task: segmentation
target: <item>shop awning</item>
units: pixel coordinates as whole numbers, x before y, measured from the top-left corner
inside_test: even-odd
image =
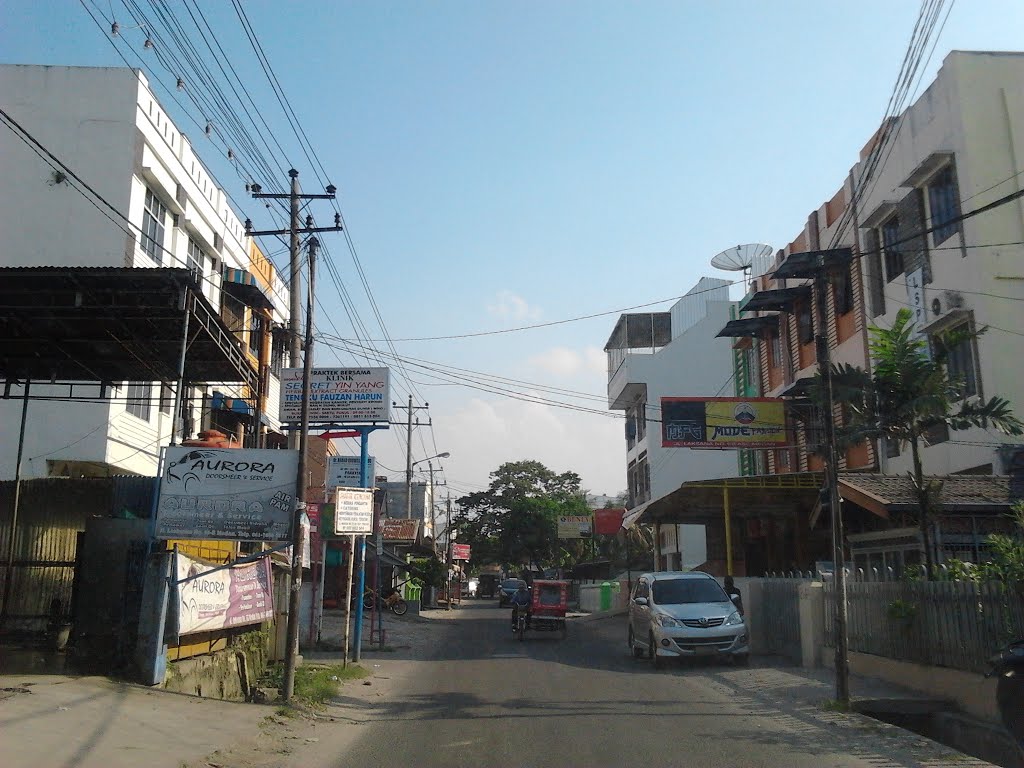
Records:
[[[254,407],[245,398],[230,396],[218,391],[214,391],[210,403],[211,409],[229,411],[238,415],[253,416]]]
[[[811,278],[815,276],[819,267],[819,260],[826,269],[842,267],[848,265],[852,259],[852,248],[847,248],[790,253],[771,276],[775,279]]]
[[[272,309],[273,305],[262,286],[253,274],[245,270],[224,266],[222,290],[248,306],[265,309]]]
[[[760,337],[765,330],[778,329],[779,325],[779,315],[767,315],[750,318],[742,318],[730,320],[717,335],[717,337]]]
[[[811,294],[811,286],[800,286],[798,287],[758,291],[751,295],[739,308],[741,312],[764,311],[792,311],[794,304],[800,300],[809,298]]]

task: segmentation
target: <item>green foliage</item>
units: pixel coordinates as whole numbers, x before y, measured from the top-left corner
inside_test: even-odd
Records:
[[[959,330],[933,336],[931,356],[927,341],[916,336],[910,309],[901,309],[891,329],[871,327],[869,347],[874,369],[869,373],[855,366],[833,366],[832,373],[834,401],[843,405],[849,420],[839,431],[840,444],[856,444],[867,439],[887,439],[912,448],[914,467],[911,475],[918,500],[918,522],[924,537],[927,569],[932,570],[932,555],[928,537],[930,516],[940,507],[941,485],[926,480],[920,456],[920,448],[933,428],[944,425],[953,431],[976,427],[992,428],[1010,435],[1024,434],[1024,424],[1014,416],[1007,400],[995,396],[986,401],[962,398],[963,382],[949,375],[947,363],[950,354],[959,345],[984,333]],[[811,394],[820,407],[824,404],[824,386],[819,373]]]
[[[358,665],[313,665],[300,665],[296,670],[294,686],[294,699],[299,703],[314,709],[320,709],[336,696],[343,682],[367,677],[371,672]],[[281,688],[283,684],[283,665],[277,665],[270,669],[263,684],[273,687]]]
[[[886,611],[887,615],[891,620],[898,621],[908,621],[913,619],[917,614],[918,610],[916,605],[906,600],[898,599],[888,605]]]
[[[574,472],[556,474],[537,461],[506,462],[491,474],[491,483],[487,490],[470,494],[459,499],[460,512],[453,521],[458,541],[470,544],[473,549],[473,559],[478,564],[533,564],[537,566],[562,565],[571,554],[557,539],[557,518],[561,515],[590,514],[580,486],[580,477]]]
[[[447,567],[441,560],[436,557],[413,559],[410,564],[416,571],[417,575],[413,580],[419,586],[430,586],[436,588],[444,587],[447,577]]]

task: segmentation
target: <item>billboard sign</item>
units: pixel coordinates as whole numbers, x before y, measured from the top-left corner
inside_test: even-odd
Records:
[[[625,510],[624,508],[609,508],[605,509],[599,509],[594,511],[594,532],[598,535],[616,535],[622,527],[622,523]]]
[[[310,423],[352,423],[389,421],[389,368],[322,368],[314,367],[311,376],[309,408]],[[282,370],[279,418],[282,422],[300,422],[303,396],[302,368],[287,368]]]
[[[452,560],[458,560],[467,561],[471,559],[471,545],[465,544],[452,543]]]
[[[709,398],[663,397],[661,401],[662,417],[662,447],[757,449],[786,446],[789,442],[786,425],[784,401],[774,398]]]
[[[571,539],[592,538],[593,519],[591,515],[560,515],[557,522],[558,528],[558,539]]]
[[[360,456],[328,456],[326,484],[329,493],[334,487],[361,487],[360,476]],[[367,475],[367,484],[372,486],[375,475],[375,461],[374,457],[368,457],[369,467]]]
[[[210,572],[213,566],[176,553],[175,560],[178,636],[261,623],[273,618],[273,587],[270,558],[264,557],[255,562]]]
[[[373,533],[373,489],[348,487],[335,489],[334,514],[333,518],[334,526],[333,535],[364,535]]]
[[[157,510],[157,537],[180,539],[217,539],[272,542],[289,540],[295,503],[295,489],[299,455],[297,451],[264,449],[214,449],[171,445],[166,451]]]

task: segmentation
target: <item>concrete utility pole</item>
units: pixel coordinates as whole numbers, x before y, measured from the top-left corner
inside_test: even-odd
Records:
[[[341,230],[340,214],[335,214],[334,227],[314,227],[312,217],[307,215],[306,226],[300,229],[299,212],[299,200],[335,199],[336,187],[328,185],[323,194],[301,194],[298,181],[298,171],[292,168],[289,172],[291,183],[289,193],[263,193],[259,184],[251,184],[252,196],[258,199],[289,199],[290,223],[288,229],[253,231],[250,218],[245,221],[245,233],[250,236],[289,234],[290,240],[290,270],[289,362],[291,368],[303,367],[303,394],[300,429],[291,431],[288,447],[299,450],[299,468],[296,481],[296,502],[292,523],[292,561],[285,665],[282,698],[287,701],[293,696],[298,652],[299,616],[302,574],[301,555],[301,519],[305,510],[306,466],[305,454],[308,435],[308,404],[312,363],[314,290],[315,270],[314,265],[319,242],[314,236],[309,239],[309,279],[308,283],[305,355],[303,359],[300,336],[301,320],[301,271],[300,232],[308,234]]]
[[[413,472],[412,449],[412,426],[419,426],[418,418],[414,425],[413,420],[413,413],[417,410],[427,410],[430,404],[425,402],[423,406],[414,406],[411,393],[408,398],[407,413],[407,457],[406,480],[406,518],[411,520],[412,514],[412,482]],[[398,403],[393,401],[392,406],[398,408]]]
[[[840,496],[838,486],[838,452],[835,428],[833,386],[827,324],[827,252],[820,252],[817,257],[814,282],[817,310],[816,352],[823,385],[824,412],[822,418],[826,448],[826,466],[825,479],[832,519],[833,573],[836,602],[835,629],[835,648],[836,700],[844,704],[849,704],[849,683],[847,620],[847,597],[843,542],[843,521]]]

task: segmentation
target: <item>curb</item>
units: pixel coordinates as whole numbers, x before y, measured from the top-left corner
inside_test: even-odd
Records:
[[[614,609],[607,611],[599,611],[577,617],[572,617],[571,620],[580,623],[586,623],[614,617],[626,615],[628,609],[623,608],[619,609]]]

